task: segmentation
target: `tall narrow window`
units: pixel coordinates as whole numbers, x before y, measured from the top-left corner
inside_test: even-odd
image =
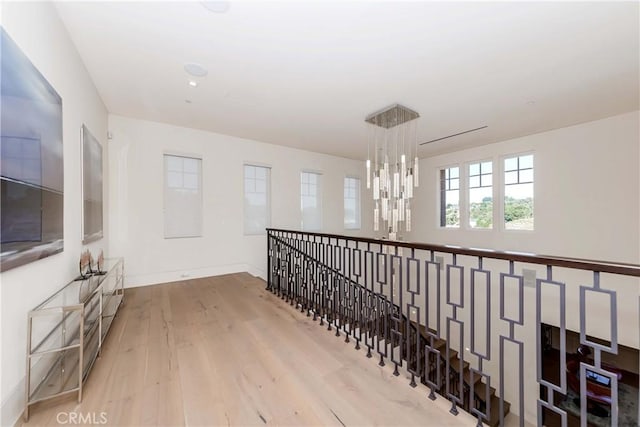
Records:
[[[301,172],[301,207],[302,221],[301,225],[303,231],[320,231],[322,227],[322,215],[321,192],[321,174],[310,172]]]
[[[505,187],[504,196],[504,215],[505,229],[510,230],[534,230],[534,155],[525,155],[507,158],[504,161],[504,183]]]
[[[266,228],[270,226],[270,168],[250,165],[244,165],[244,233],[247,235],[266,234]]]
[[[360,212],[360,178],[345,177],[344,182],[344,229],[361,229]]]
[[[469,195],[469,224],[470,228],[487,229],[492,229],[493,213],[493,199],[492,176],[492,161],[486,162],[474,163],[469,165],[468,181]]]
[[[165,238],[196,237],[202,236],[202,197],[201,180],[202,160],[197,158],[164,154],[165,175],[164,224]]]
[[[440,195],[440,226],[454,228],[460,226],[459,191],[460,186],[459,167],[451,167],[440,170],[440,186],[441,190]]]

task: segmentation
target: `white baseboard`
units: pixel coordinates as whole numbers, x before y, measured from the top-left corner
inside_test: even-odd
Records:
[[[261,278],[266,281],[267,279],[266,272],[263,270],[252,265],[247,265],[247,272],[253,276]]]
[[[153,273],[149,274],[133,275],[126,274],[125,269],[125,288],[129,288],[145,286],[201,278],[249,271],[249,265],[240,263],[234,264],[193,269]]]

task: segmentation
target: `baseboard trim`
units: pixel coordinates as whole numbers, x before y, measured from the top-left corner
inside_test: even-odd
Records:
[[[125,269],[125,288],[130,288],[146,286],[167,283],[194,279],[229,274],[244,272],[249,272],[249,265],[240,263],[238,264],[233,264],[193,269],[172,271],[147,274],[133,275],[127,275]]]
[[[267,279],[266,272],[263,270],[252,265],[247,265],[247,272],[252,275],[256,277],[258,277],[266,281]]]

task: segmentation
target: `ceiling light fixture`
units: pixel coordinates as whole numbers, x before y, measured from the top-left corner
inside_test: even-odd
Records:
[[[199,64],[195,63],[188,63],[184,65],[184,70],[190,75],[196,77],[204,77],[208,74],[208,70],[203,66]]]
[[[188,84],[189,84],[189,86],[193,87],[197,87],[198,85],[198,83],[196,81],[190,80]]]
[[[224,13],[228,11],[230,7],[230,2],[228,1],[201,1],[200,3],[203,7],[212,12],[217,13]]]
[[[413,189],[419,185],[417,146],[417,123],[416,119],[420,117],[418,113],[397,103],[377,112],[370,115],[364,120],[369,123],[368,154],[366,163],[367,177],[367,189],[373,187],[374,213],[374,231],[379,231],[382,221],[383,229],[387,233],[390,240],[397,240],[399,232],[411,230],[411,214],[410,201],[413,197]],[[370,154],[373,148],[373,158]],[[371,169],[373,159],[373,172]]]

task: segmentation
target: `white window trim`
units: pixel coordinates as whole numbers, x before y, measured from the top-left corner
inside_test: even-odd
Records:
[[[163,230],[162,235],[165,240],[184,239],[193,239],[202,238],[204,235],[204,218],[203,201],[204,193],[203,189],[204,173],[204,157],[200,154],[168,150],[164,150],[162,155],[163,189]],[[165,156],[169,156],[189,158],[193,159],[200,160],[199,187],[200,196],[199,200],[201,216],[200,217],[200,234],[192,236],[181,236],[167,237],[166,232],[164,215],[166,215],[166,183]]]
[[[298,202],[300,205],[300,227],[301,231],[318,232],[322,231],[324,225],[323,198],[323,181],[321,178],[318,186],[318,190],[319,198],[318,196],[320,215],[320,227],[316,230],[304,230],[303,215],[301,203],[302,199],[301,188],[301,177],[302,173],[308,173],[320,175],[322,178],[324,174],[322,170],[306,169],[301,169],[298,174]]]
[[[344,183],[345,179],[356,179],[359,183],[357,205],[357,221],[358,227],[348,227],[344,225],[344,217],[343,220],[343,228],[346,230],[362,230],[362,178],[357,175],[350,175],[348,174],[343,177],[343,216],[345,208],[344,203]]]
[[[464,173],[464,164],[460,163],[454,163],[437,167],[436,168],[436,191],[437,203],[435,203],[436,215],[435,222],[436,220],[436,228],[442,230],[456,231],[457,230],[463,230],[463,209],[466,209],[465,203],[466,197],[465,192],[463,189],[464,179],[466,179],[466,173]],[[450,227],[442,226],[440,221],[441,209],[441,179],[440,174],[441,170],[448,169],[454,167],[458,167],[459,171],[459,189],[458,187],[459,195],[460,225],[457,227]]]
[[[497,230],[496,225],[496,199],[504,200],[497,194],[496,177],[496,158],[486,158],[482,160],[475,160],[469,161],[464,164],[465,176],[465,180],[464,184],[465,190],[465,222],[464,220],[465,230],[484,233],[496,231]],[[492,163],[492,187],[493,209],[492,216],[493,224],[492,228],[475,228],[470,226],[470,217],[469,213],[470,205],[470,191],[471,189],[468,184],[470,175],[469,174],[469,166],[472,164],[485,163],[490,162]],[[500,204],[503,208],[503,203]]]
[[[537,167],[536,158],[536,152],[533,150],[526,151],[501,155],[499,159],[500,187],[499,191],[500,203],[498,217],[498,221],[496,224],[500,223],[500,231],[516,234],[531,234],[536,232],[537,203],[536,202],[537,198],[536,194],[537,184],[536,172]],[[505,188],[504,179],[505,169],[504,165],[505,159],[523,156],[527,155],[533,155],[533,165],[534,177],[533,184],[534,194],[533,196],[534,204],[533,208],[534,222],[533,230],[521,230],[507,229],[505,225],[504,216]]]
[[[245,170],[245,166],[258,167],[269,169],[269,176],[267,188],[267,209],[268,215],[267,228],[271,227],[272,221],[272,197],[271,193],[272,183],[272,165],[258,162],[243,162],[242,167],[242,207],[243,229],[243,236],[263,236],[267,234],[267,231],[265,230],[261,232],[247,232],[244,226],[244,222],[245,214],[244,210],[245,206],[244,198],[245,196],[245,178],[244,174]]]

